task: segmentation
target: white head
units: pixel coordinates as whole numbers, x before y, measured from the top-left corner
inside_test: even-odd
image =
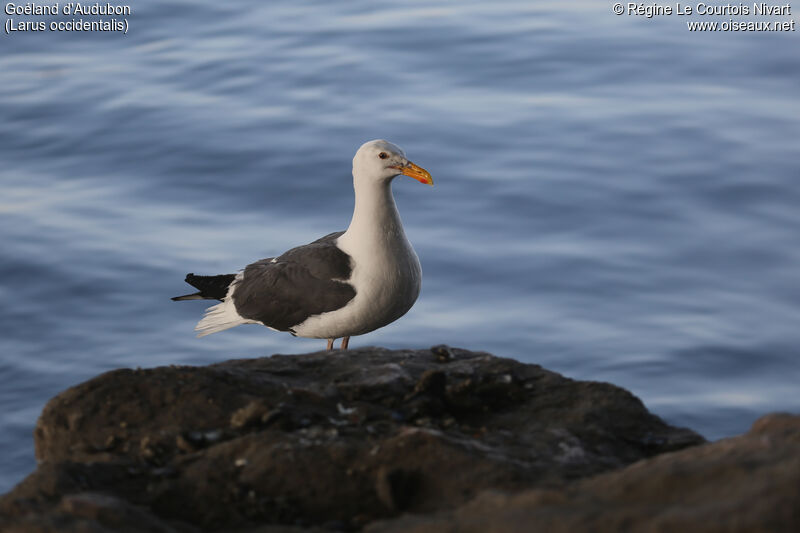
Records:
[[[373,140],[362,145],[356,153],[353,159],[353,174],[355,182],[366,181],[382,183],[388,183],[395,177],[402,174],[412,177],[425,184],[434,185],[429,172],[409,161],[401,148],[385,140]]]

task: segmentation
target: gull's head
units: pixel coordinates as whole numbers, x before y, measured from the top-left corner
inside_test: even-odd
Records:
[[[403,150],[399,147],[385,140],[373,140],[362,145],[356,153],[353,162],[353,174],[355,180],[389,183],[394,177],[402,174],[413,178],[425,184],[433,185],[433,181],[429,172],[408,160]]]

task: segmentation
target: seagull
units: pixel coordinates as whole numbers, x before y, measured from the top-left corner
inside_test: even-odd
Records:
[[[350,224],[346,231],[334,232],[310,243],[290,249],[281,255],[256,261],[237,273],[206,276],[187,274],[185,281],[197,289],[195,293],[173,297],[174,301],[208,299],[222,302],[208,308],[194,329],[201,337],[243,324],[260,324],[277,331],[285,331],[300,337],[327,339],[327,350],[332,350],[335,339],[342,338],[340,348],[346,351],[351,336],[362,335],[387,325],[403,316],[415,303],[421,289],[421,266],[417,255],[407,238],[391,190],[391,182],[399,175],[409,176],[424,184],[433,185],[432,177],[427,170],[409,161],[401,148],[385,140],[374,140],[361,145],[353,159],[353,180],[355,195],[355,206]]]

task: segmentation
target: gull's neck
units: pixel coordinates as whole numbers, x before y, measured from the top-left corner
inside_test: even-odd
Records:
[[[352,245],[359,248],[366,247],[372,248],[390,243],[398,239],[405,241],[405,236],[399,214],[392,194],[390,181],[361,181],[354,179],[355,205],[352,220],[344,235],[339,238],[340,242]]]

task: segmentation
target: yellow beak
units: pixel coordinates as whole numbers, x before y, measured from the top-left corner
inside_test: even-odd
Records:
[[[402,174],[413,178],[424,184],[433,185],[433,180],[430,173],[423,168],[409,161],[406,166],[396,167]]]

